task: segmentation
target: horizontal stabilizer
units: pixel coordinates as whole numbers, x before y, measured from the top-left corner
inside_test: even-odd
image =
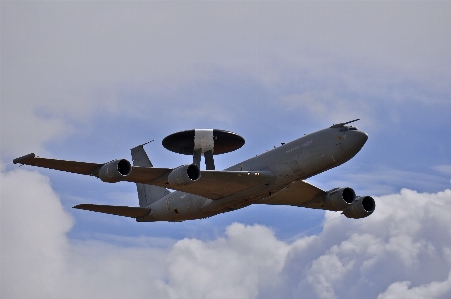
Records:
[[[119,206],[102,205],[88,204],[81,204],[73,207],[73,208],[92,211],[97,212],[122,216],[135,218],[139,218],[145,216],[152,209],[148,208],[137,207]]]

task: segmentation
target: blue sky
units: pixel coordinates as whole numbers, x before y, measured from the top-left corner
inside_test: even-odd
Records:
[[[370,280],[372,296],[384,299],[391,294],[426,294],[424,298],[445,298],[451,293],[451,248],[431,235],[432,227],[444,230],[444,240],[451,240],[447,218],[440,213],[451,212],[451,137],[451,70],[450,2],[302,2],[132,2],[27,2],[1,1],[1,128],[2,196],[2,293],[16,297],[28,291],[6,287],[16,277],[21,277],[20,255],[9,254],[28,249],[32,273],[59,273],[60,284],[67,287],[68,280],[83,286],[83,275],[99,282],[76,295],[120,296],[131,278],[127,271],[149,274],[148,284],[132,289],[137,298],[149,291],[168,298],[202,297],[220,298],[234,291],[242,298],[268,298],[284,289],[285,297],[294,297],[301,292],[317,298],[356,298]],[[339,214],[289,207],[254,206],[202,220],[173,223],[137,223],[130,219],[70,209],[78,203],[90,203],[137,206],[138,202],[135,185],[127,183],[107,184],[93,178],[8,164],[13,158],[32,152],[43,157],[94,162],[130,157],[130,148],[153,139],[145,148],[155,167],[176,167],[191,161],[191,157],[178,155],[164,149],[160,143],[165,136],[178,131],[195,128],[217,128],[236,132],[247,140],[240,150],[214,158],[219,170],[313,131],[360,117],[355,125],[369,134],[368,142],[357,156],[344,165],[307,180],[324,189],[350,185],[359,195],[376,195],[376,213],[364,221],[335,218]],[[246,273],[253,279],[207,283],[210,276],[234,276],[230,273]],[[416,275],[435,249],[438,271]],[[345,282],[329,275],[336,270],[349,279],[363,277],[349,294]],[[51,274],[44,284],[49,287],[36,297],[61,294]],[[389,258],[399,262],[399,271],[384,279],[378,279],[380,271],[392,271]],[[383,231],[387,220],[407,226],[401,233],[395,230]],[[250,236],[259,236],[266,251],[245,243]],[[207,254],[210,265],[195,259],[190,252]],[[187,282],[177,275],[182,273],[205,280]],[[155,270],[140,267],[140,257],[155,266]],[[37,263],[42,254],[51,261],[50,266]],[[237,262],[229,264],[220,261],[224,253]],[[320,278],[330,283],[321,287],[311,282]],[[349,256],[348,243],[361,248]],[[251,258],[273,256],[266,264]],[[431,293],[437,283],[445,291]],[[24,216],[10,217],[14,211],[22,211]],[[174,270],[173,260],[178,262],[180,273]],[[217,285],[217,293],[206,285]],[[118,290],[111,292],[114,279]]]

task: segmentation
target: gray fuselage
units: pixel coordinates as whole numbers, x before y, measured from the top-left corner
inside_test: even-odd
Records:
[[[303,180],[344,163],[356,155],[364,145],[368,137],[366,133],[351,126],[340,126],[327,128],[307,135],[237,164],[226,169],[226,171],[271,171],[277,178],[268,184],[264,184],[247,189],[226,197],[214,200],[184,192],[176,191],[165,196],[150,205],[151,213],[137,221],[179,221],[203,218],[238,209],[252,204],[256,204],[262,199],[270,196],[294,181]]]

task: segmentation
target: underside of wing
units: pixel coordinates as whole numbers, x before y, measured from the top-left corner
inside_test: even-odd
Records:
[[[34,153],[32,153],[22,157],[14,159],[13,163],[18,164],[16,163],[27,165],[40,167],[57,170],[74,173],[86,175],[91,175],[96,176],[99,170],[103,164],[83,162],[71,161],[61,160],[42,158],[36,157]]]
[[[30,154],[13,160],[14,163],[29,165],[68,172],[98,177],[104,181],[112,182],[125,181],[158,186],[189,193],[197,195],[214,200],[226,197],[251,188],[264,187],[268,185],[275,180],[275,175],[269,171],[221,171],[211,170],[201,171],[201,175],[198,180],[189,184],[181,185],[168,184],[168,176],[174,170],[167,168],[141,167],[137,166],[130,167],[130,171],[125,175],[118,174],[113,180],[107,180],[101,175],[99,176],[99,171],[108,175],[108,171],[117,170],[118,164],[114,165],[105,172],[100,170],[112,163],[110,162],[105,164],[60,160],[35,157],[35,154]]]
[[[258,204],[281,205],[288,205],[295,206],[321,209],[323,204],[323,199],[327,192],[308,183],[304,181],[295,181],[283,189],[270,196],[263,199],[255,203]]]
[[[73,207],[73,208],[103,213],[110,214],[127,217],[135,218],[139,218],[144,216],[150,212],[150,208],[120,206],[100,205],[88,204],[81,204]]]
[[[60,160],[36,157],[34,153],[33,153],[17,158],[13,160],[13,163],[40,167],[62,171],[99,177],[99,171],[105,164],[94,163],[74,161]],[[167,181],[167,176],[171,171],[171,169],[165,168],[155,168],[137,167],[135,166],[131,168],[130,175],[122,177],[121,180],[139,183],[147,183],[159,179],[159,181]]]

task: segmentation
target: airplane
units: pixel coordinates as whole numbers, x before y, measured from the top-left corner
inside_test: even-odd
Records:
[[[142,144],[131,149],[133,167],[127,159],[118,159],[103,164],[40,158],[33,153],[14,159],[13,163],[41,167],[97,177],[104,182],[113,183],[123,181],[136,183],[140,207],[117,206],[88,204],[79,204],[73,208],[134,218],[139,222],[149,222],[162,221],[177,222],[205,218],[246,207],[253,204],[285,205],[342,212],[346,217],[355,219],[367,217],[375,211],[375,200],[370,196],[357,196],[351,187],[340,187],[325,191],[306,182],[305,179],[345,163],[359,152],[368,139],[368,134],[349,124],[357,120],[339,123],[289,142],[221,171],[215,170],[213,155],[221,154],[235,150],[244,144],[244,138],[232,132],[215,129],[199,129],[183,131],[167,136],[162,142],[164,147],[177,153],[193,155],[193,163],[174,168],[155,168],[149,159]],[[202,154],[205,158],[206,170],[200,170],[200,162]]]

